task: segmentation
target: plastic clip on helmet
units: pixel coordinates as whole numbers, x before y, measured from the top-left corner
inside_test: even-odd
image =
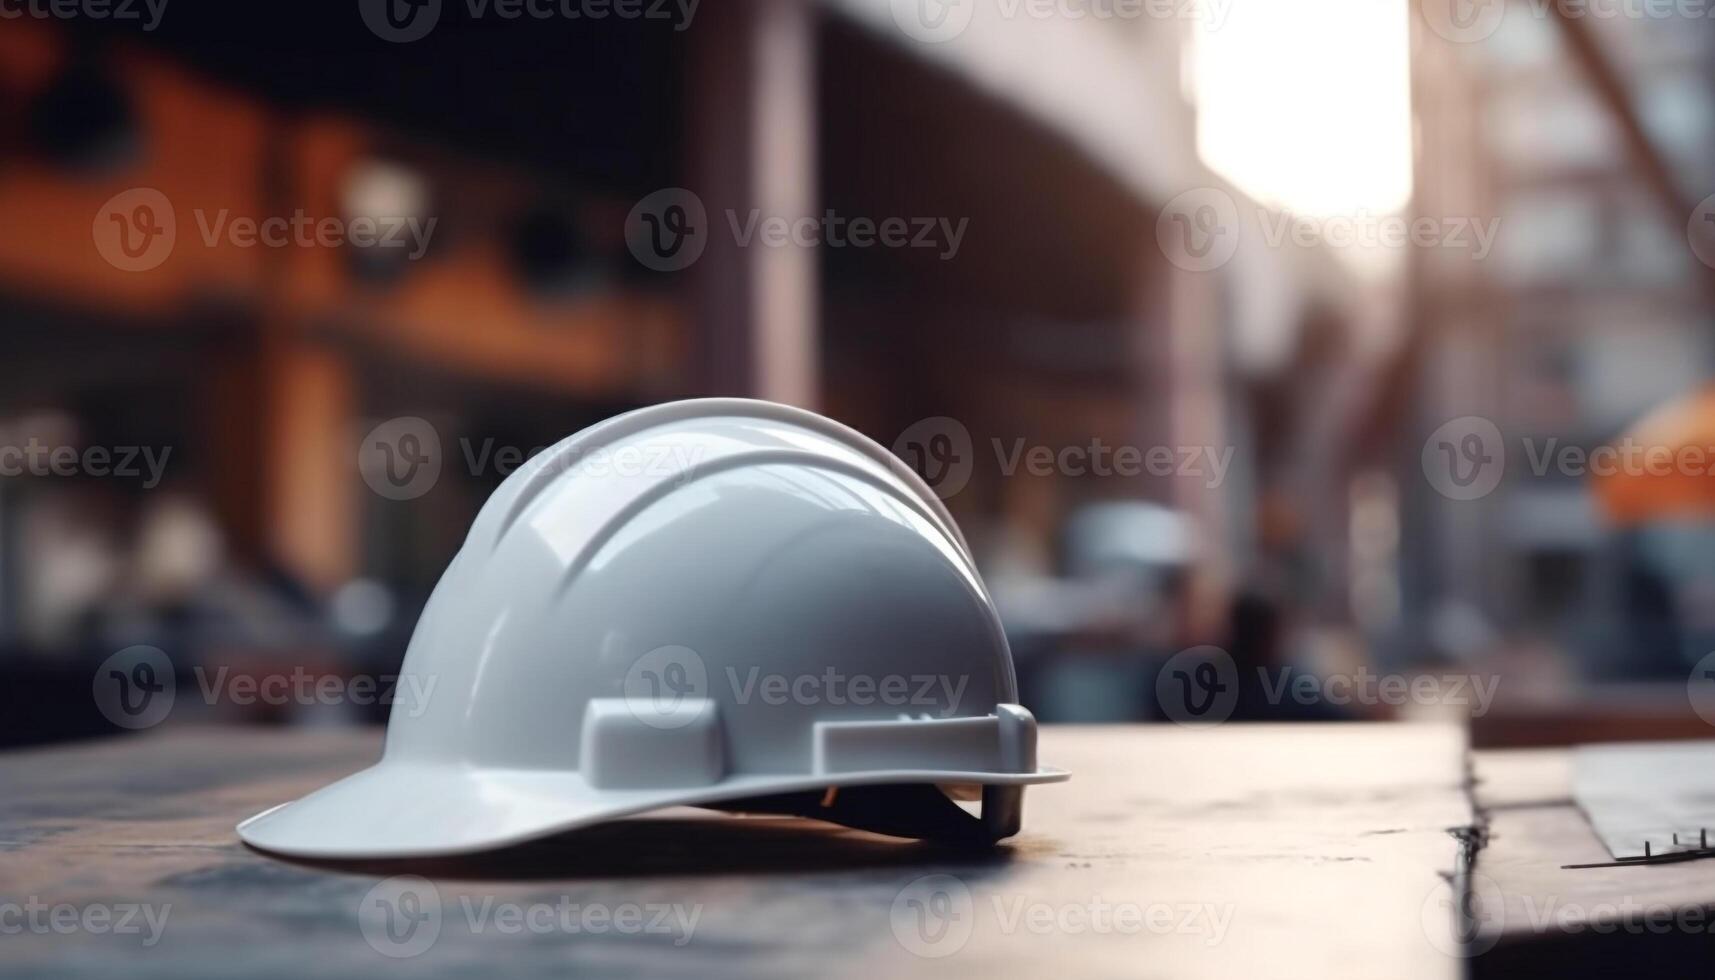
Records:
[[[991,842],[1018,832],[1024,785],[1065,779],[1067,772],[1037,765],[1035,719],[1018,703],[1011,655],[966,543],[943,506],[917,476],[880,446],[845,427],[803,410],[751,400],[711,399],[665,404],[616,417],[565,439],[511,474],[489,499],[425,607],[405,656],[399,689],[429,690],[422,702],[394,704],[379,764],[239,824],[241,839],[266,850],[309,857],[398,857],[469,853],[675,804],[808,816],[903,837]],[[980,818],[949,797],[981,786]]]

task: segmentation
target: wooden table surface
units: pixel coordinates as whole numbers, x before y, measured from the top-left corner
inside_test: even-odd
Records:
[[[1704,976],[1715,962],[1715,860],[1623,867],[1566,868],[1570,865],[1602,864],[1613,859],[1573,800],[1570,749],[1521,749],[1477,752],[1473,759],[1474,797],[1487,827],[1487,842],[1474,861],[1470,895],[1480,934],[1471,951],[1474,976],[1512,977],[1527,964],[1532,970],[1567,975],[1673,975],[1696,963]]]
[[[1041,759],[1073,770],[1072,782],[1029,791],[1024,833],[998,849],[975,854],[888,839],[808,821],[682,811],[607,825],[477,859],[323,866],[275,859],[243,847],[232,831],[236,821],[369,764],[379,753],[380,732],[184,728],[0,757],[0,902],[0,975],[199,977],[369,976],[384,968],[428,976],[885,976],[1458,977],[1465,962],[1448,946],[1453,906],[1449,881],[1462,852],[1450,829],[1471,824],[1463,734],[1451,725],[1354,725],[1062,728],[1043,731]],[[377,932],[378,909],[411,912],[431,933]],[[68,908],[38,913],[49,925],[18,927],[24,906]],[[102,927],[132,908],[133,933]],[[152,937],[140,908],[163,924]]]

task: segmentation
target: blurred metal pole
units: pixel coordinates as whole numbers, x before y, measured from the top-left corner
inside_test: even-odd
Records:
[[[697,29],[686,33],[690,51],[687,75],[690,190],[702,197],[710,229],[704,254],[692,269],[695,384],[699,394],[749,395],[813,408],[818,398],[817,248],[790,243],[774,246],[761,242],[760,224],[776,217],[792,222],[818,216],[815,180],[817,141],[815,51],[817,40],[815,13],[807,0],[724,0],[700,8]],[[753,229],[749,243],[741,245],[735,227]]]
[[[1221,396],[1222,278],[1227,272],[1190,272],[1163,260],[1152,240],[1145,249],[1148,264],[1138,299],[1139,327],[1134,336],[1133,366],[1137,411],[1133,425],[1137,446],[1169,447],[1177,460],[1181,452],[1205,446],[1217,453],[1233,446]],[[1234,584],[1233,545],[1226,486],[1208,487],[1201,479],[1171,476],[1147,478],[1140,494],[1191,518],[1196,525],[1197,549],[1178,611],[1181,633],[1176,642],[1206,642],[1221,635]]]

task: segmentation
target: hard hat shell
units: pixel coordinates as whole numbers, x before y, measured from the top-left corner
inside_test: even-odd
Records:
[[[917,476],[883,448],[844,426],[801,409],[739,398],[668,403],[618,416],[559,442],[510,475],[487,501],[420,616],[402,667],[399,689],[430,692],[418,702],[394,703],[379,764],[239,824],[240,838],[263,849],[317,858],[457,854],[521,842],[589,824],[671,805],[761,805],[919,836],[909,814],[879,820],[779,801],[839,788],[975,784],[985,788],[981,836],[993,839],[1017,832],[1021,785],[1065,779],[1067,773],[1035,764],[1035,720],[1018,704],[1011,653],[969,550],[948,512]]]

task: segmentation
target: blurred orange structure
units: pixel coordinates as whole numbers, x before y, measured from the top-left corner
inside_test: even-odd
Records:
[[[1715,386],[1669,404],[1648,415],[1607,450],[1614,460],[1612,465],[1592,465],[1592,487],[1609,519],[1622,526],[1677,519],[1705,519],[1715,516]]]

